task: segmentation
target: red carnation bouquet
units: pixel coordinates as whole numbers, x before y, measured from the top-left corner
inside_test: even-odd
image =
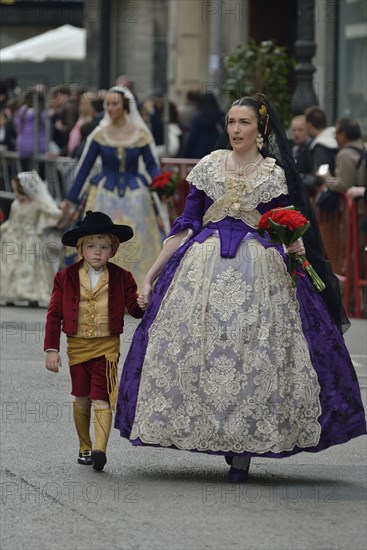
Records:
[[[178,178],[178,174],[174,172],[167,171],[160,174],[153,179],[149,187],[152,192],[156,192],[161,199],[166,199],[172,196],[175,192]]]
[[[266,232],[273,243],[280,244],[288,246],[304,235],[310,226],[310,222],[298,211],[292,206],[282,208],[277,208],[269,211],[262,215],[257,230],[261,237],[266,238]],[[309,275],[318,292],[325,290],[325,285],[311,265],[307,260],[305,256],[300,256],[293,253],[289,253],[289,269],[293,282],[295,286],[296,267],[298,261]]]

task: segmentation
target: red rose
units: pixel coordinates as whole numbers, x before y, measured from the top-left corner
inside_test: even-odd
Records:
[[[300,228],[306,225],[308,221],[300,212],[293,210],[275,210],[271,212],[271,216],[272,221],[280,225],[286,226],[289,230],[294,231],[296,228]]]
[[[150,189],[157,192],[160,197],[167,197],[171,196],[174,192],[176,188],[176,183],[178,176],[176,173],[170,172],[168,171],[163,173],[156,176],[152,181],[150,185]]]
[[[260,219],[258,227],[263,230],[267,231],[270,229],[269,222],[269,217],[272,215],[273,211],[274,210],[270,210],[262,215],[261,219]]]

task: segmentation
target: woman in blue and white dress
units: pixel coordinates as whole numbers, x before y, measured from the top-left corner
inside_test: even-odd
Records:
[[[64,206],[68,206],[72,203],[79,203],[87,196],[85,210],[101,211],[110,216],[115,223],[130,225],[134,231],[134,238],[121,248],[114,259],[119,265],[123,265],[133,272],[139,286],[147,270],[161,249],[161,237],[148,184],[148,177],[153,178],[161,172],[154,150],[154,141],[151,133],[138,112],[134,96],[127,88],[113,87],[107,92],[105,100],[105,117],[89,138],[77,168],[76,176],[64,202]]]

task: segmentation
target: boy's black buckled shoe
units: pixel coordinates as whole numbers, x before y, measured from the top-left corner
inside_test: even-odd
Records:
[[[97,450],[93,450],[91,454],[91,458],[93,466],[93,470],[94,469],[98,471],[102,471],[107,461],[106,455],[103,451]]]
[[[85,450],[87,451],[79,452],[78,463],[78,464],[87,465],[92,465],[92,461],[91,452],[90,450]]]

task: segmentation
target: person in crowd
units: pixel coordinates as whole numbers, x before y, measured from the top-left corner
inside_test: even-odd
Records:
[[[347,190],[346,194],[349,198],[354,199],[362,198],[363,196],[364,201],[367,202],[367,186],[363,187],[355,186],[353,186]]]
[[[119,243],[128,241],[134,234],[129,226],[113,224],[111,218],[101,212],[88,212],[79,226],[64,233],[62,240],[63,244],[77,248],[82,259],[77,263],[57,273],[47,315],[44,344],[46,355],[46,368],[53,372],[59,372],[61,361],[59,352],[61,327],[67,336],[67,349],[72,385],[72,393],[75,397],[74,406],[74,420],[79,440],[78,463],[82,465],[92,465],[95,470],[102,471],[107,461],[106,450],[111,428],[116,389],[118,384],[117,373],[120,348],[120,335],[123,331],[125,309],[134,317],[141,318],[144,312],[137,304],[137,289],[135,281],[131,273],[109,262],[119,247]],[[90,434],[91,403],[94,408],[95,443],[93,447]]]
[[[335,128],[335,135],[339,150],[336,156],[336,168],[334,177],[329,171],[318,177],[323,181],[323,185],[327,188],[340,193],[344,193],[352,186],[364,187],[366,179],[366,167],[365,160],[367,152],[364,144],[362,140],[362,135],[360,126],[357,120],[350,118],[342,118],[336,121]]]
[[[57,148],[57,153],[61,155],[66,155],[70,132],[78,120],[78,108],[77,101],[71,97],[71,89],[67,86],[60,85],[53,88],[50,93],[49,109],[51,124],[51,137],[53,142]]]
[[[141,100],[139,96],[139,92],[137,84],[134,80],[132,80],[130,76],[124,74],[119,76],[118,76],[115,81],[115,86],[119,87],[126,88],[131,92],[134,97],[137,107],[139,111],[139,113],[143,102]]]
[[[182,148],[182,157],[187,158],[201,159],[210,152],[219,138],[223,130],[225,122],[225,114],[220,107],[214,93],[204,93],[200,99],[197,114],[193,116],[191,126]]]
[[[178,122],[180,127],[182,131],[181,142],[181,146],[178,157],[183,157],[183,150],[187,141],[193,118],[198,112],[201,93],[199,89],[190,89],[186,94],[185,104],[181,105],[178,105]]]
[[[291,131],[293,143],[294,144],[292,149],[294,160],[301,178],[309,193],[309,196],[312,197],[316,194],[316,190],[318,181],[316,175],[315,177],[314,169],[310,153],[310,146],[312,142],[312,138],[308,134],[305,117],[304,115],[298,115],[293,117],[291,123]]]
[[[96,98],[96,94],[89,92],[84,92],[79,98],[78,106],[78,110],[79,116],[77,121],[74,126],[70,132],[69,137],[67,150],[68,156],[73,156],[74,151],[78,146],[81,140],[81,136],[80,129],[82,125],[88,122],[92,122],[94,118],[98,113],[93,106],[93,102]]]
[[[107,91],[108,90],[101,89],[96,93],[96,98],[92,100],[92,106],[96,114],[93,119],[93,129],[97,127],[100,123],[105,115],[104,110],[104,102]]]
[[[335,137],[335,126],[327,127],[326,114],[320,107],[313,106],[306,109],[305,114],[307,128],[309,135],[313,138],[309,148],[311,156],[314,173],[317,180],[317,191],[314,202],[318,217],[321,232],[327,255],[333,267],[335,273],[340,276],[341,268],[341,258],[339,253],[335,251],[335,236],[341,229],[339,211],[340,213],[340,198],[338,194],[331,191],[327,193],[323,192],[321,188],[323,182],[320,167],[327,170],[333,175],[335,174],[336,156],[338,149],[338,144]]]
[[[186,94],[185,103],[178,106],[178,120],[179,124],[185,134],[190,129],[194,115],[197,114],[200,100],[201,94],[199,89],[189,89]]]
[[[12,118],[7,116],[5,109],[0,109],[0,148],[10,151],[15,151],[16,143],[16,139],[17,135]]]
[[[97,210],[105,212],[117,223],[124,223],[133,227],[135,237],[121,253],[126,255],[139,286],[148,267],[161,249],[161,239],[147,178],[138,163],[141,158],[150,177],[153,178],[161,172],[153,149],[154,143],[151,134],[138,112],[134,98],[130,91],[125,88],[113,87],[107,92],[105,100],[105,118],[101,123],[90,135],[76,170],[76,177],[62,205],[66,210],[74,203],[83,203],[83,196],[86,201],[86,210]],[[97,174],[88,179],[97,157],[101,157],[101,165]],[[124,262],[124,258],[118,253],[113,261],[119,263]]]
[[[164,143],[156,147],[156,153],[159,158],[167,156],[170,157],[177,157],[180,149],[182,132],[180,127],[178,123],[178,114],[177,107],[175,103],[169,100],[169,120],[167,128],[167,135],[168,143],[167,148]]]
[[[247,481],[251,457],[284,458],[304,451],[317,452],[366,433],[365,415],[355,371],[341,332],[349,325],[341,304],[339,284],[323,256],[323,248],[316,220],[305,189],[295,166],[285,133],[272,106],[262,94],[234,101],[229,110],[220,149],[203,158],[187,176],[191,187],[182,216],[177,218],[158,258],[147,272],[138,302],[148,308],[134,336],[121,376],[115,426],[135,446],[148,445],[221,455],[231,465],[228,476],[230,482]],[[263,213],[293,204],[311,223],[304,237],[286,248],[261,237],[256,230]],[[289,269],[289,254],[305,254],[327,287],[319,294],[301,265],[294,285]]]
[[[10,99],[6,102],[4,109],[5,116],[9,119],[10,119],[14,121],[14,117],[16,112],[19,108],[21,105],[21,101],[19,97],[15,97]]]
[[[153,137],[156,148],[164,145],[164,96],[158,91],[148,98],[143,101],[139,110],[145,122],[150,129]]]
[[[48,242],[47,231],[51,228],[56,228],[62,217],[63,213],[49,193],[47,186],[35,171],[18,173],[11,183],[15,198],[11,205],[9,219],[1,225],[0,233],[1,237],[1,275],[0,296],[2,301],[10,304],[26,302],[33,307],[40,306],[47,307],[51,296],[52,286],[55,269],[53,263],[58,260],[52,244]]]
[[[73,150],[72,157],[73,158],[79,160],[83,154],[84,148],[86,144],[88,136],[90,135],[95,128],[94,125],[94,121],[92,120],[93,121],[86,122],[81,125],[79,130],[80,134],[80,141],[77,147]]]
[[[0,108],[2,111],[5,107],[8,97],[8,88],[7,83],[2,80],[0,80]]]
[[[30,161],[33,155],[38,154],[45,154],[46,150],[46,135],[47,113],[45,107],[45,97],[44,93],[31,89],[26,92],[22,103],[15,113],[14,118],[14,126],[17,134],[16,141],[16,150],[19,154],[21,162],[22,168],[26,172],[30,167]],[[35,140],[35,126],[37,122],[38,144]]]
[[[364,192],[366,181],[366,169],[367,149],[362,140],[362,135],[360,126],[357,120],[350,118],[339,118],[335,124],[335,134],[339,149],[336,158],[336,168],[334,176],[327,172],[319,177],[323,182],[322,190],[325,194],[329,190],[338,194],[342,194],[352,187],[358,187]],[[340,222],[337,227],[333,226],[333,233],[330,232],[330,237],[328,245],[328,252],[333,261],[334,271],[344,277],[346,273],[346,250],[345,217],[340,213]],[[360,247],[361,266],[364,264],[363,259],[365,246],[363,233],[361,234]],[[361,203],[358,208],[360,220],[364,217],[364,209]],[[350,308],[354,308],[354,291],[352,293]]]
[[[9,101],[16,98],[18,94],[17,93],[17,89],[18,85],[16,79],[10,77],[2,80],[0,80],[0,109],[4,109]]]
[[[333,126],[327,127],[326,114],[319,106],[311,106],[305,110],[305,117],[307,130],[309,135],[312,139],[309,149],[310,150],[314,171],[316,173],[321,165],[326,164],[329,166],[329,170],[331,174],[334,174],[335,168],[335,160],[338,149],[338,145],[335,136],[335,127]]]

